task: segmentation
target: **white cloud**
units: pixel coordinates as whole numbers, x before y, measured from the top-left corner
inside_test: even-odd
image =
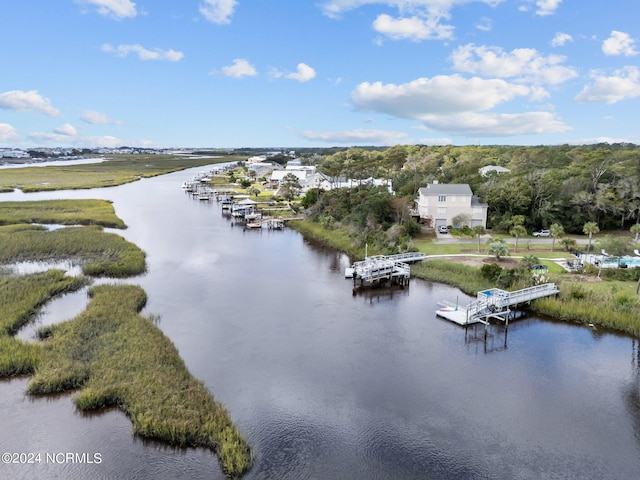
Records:
[[[598,71],[594,71],[591,75],[594,80],[592,84],[585,86],[582,91],[575,97],[575,101],[582,103],[587,102],[604,102],[609,104],[613,104],[626,99],[635,98],[640,96],[640,70],[634,66],[627,66],[620,70],[615,71],[613,75],[607,76]]]
[[[384,113],[403,118],[420,119],[429,114],[455,114],[467,111],[491,109],[501,103],[515,98],[529,95],[532,91],[528,86],[512,84],[500,79],[463,78],[459,74],[450,76],[437,76],[430,78],[421,78],[402,85],[363,82],[357,86],[351,96],[354,106],[360,110]]]
[[[30,133],[27,135],[29,139],[38,144],[52,144],[60,146],[66,146],[99,147],[116,147],[125,144],[122,140],[112,136],[92,136],[70,135],[54,131],[53,133],[39,132]],[[128,145],[132,142],[126,142]]]
[[[304,63],[298,63],[296,72],[285,75],[286,78],[295,80],[301,82],[306,82],[312,79],[316,76],[316,72],[313,68],[309,66]]]
[[[128,0],[76,0],[77,3],[82,4],[94,5],[97,9],[100,15],[117,19],[130,18],[137,16],[136,4]]]
[[[236,0],[203,0],[199,8],[200,13],[210,22],[218,24],[228,24],[232,21],[230,19],[234,12],[237,2]]]
[[[72,124],[67,123],[63,125],[54,129],[54,133],[61,135],[68,136],[74,136],[78,134],[77,130],[73,126]]]
[[[119,125],[123,123],[117,120],[113,120],[105,114],[95,111],[88,110],[82,113],[81,119],[85,122],[94,125],[114,124]]]
[[[554,37],[551,42],[552,47],[558,47],[563,46],[568,42],[573,41],[573,37],[569,34],[558,32]]]
[[[351,144],[384,145],[397,144],[407,137],[407,133],[390,131],[363,129],[357,129],[353,130],[329,132],[299,131],[300,136],[306,139],[314,141],[320,141],[332,144]]]
[[[492,114],[469,112],[452,115],[424,115],[422,121],[430,128],[456,135],[494,137],[554,133],[563,132],[571,129],[551,113],[547,112],[529,112],[514,114]]]
[[[339,18],[345,12],[369,5],[380,4],[395,7],[400,11],[409,13],[430,11],[432,12],[445,13],[449,11],[455,6],[474,2],[487,4],[494,7],[506,0],[326,0],[321,5],[321,9],[326,16],[333,18]]]
[[[612,144],[631,143],[636,143],[638,142],[627,138],[620,138],[606,137],[602,137],[593,137],[589,138],[568,140],[562,143],[565,143],[571,145],[590,145],[604,143]]]
[[[103,52],[112,53],[120,57],[125,57],[130,53],[136,54],[140,60],[147,61],[167,61],[176,62],[182,59],[184,55],[182,52],[179,52],[172,49],[165,51],[158,48],[153,50],[149,50],[137,44],[121,45],[115,47],[109,44],[103,44],[101,48]]]
[[[233,59],[233,65],[229,66],[222,67],[222,73],[227,76],[235,78],[241,78],[247,76],[254,76],[258,74],[254,66],[249,63],[246,59]]]
[[[401,118],[421,120],[427,127],[457,135],[484,136],[505,136],[559,132],[569,128],[551,113],[545,112],[530,112],[511,114],[483,113],[507,101],[526,96],[542,97],[541,89],[510,83],[500,79],[464,78],[458,75],[423,78],[401,85],[362,82],[352,93],[352,103],[358,110],[378,112]]]
[[[567,57],[557,55],[543,56],[535,49],[529,48],[521,48],[506,52],[501,48],[497,47],[477,46],[473,44],[468,44],[459,47],[452,53],[451,58],[455,70],[469,73],[502,78],[514,78],[524,82],[551,84],[559,84],[577,76],[576,69],[561,65]]]
[[[479,20],[480,21],[475,24],[476,28],[482,31],[487,32],[491,31],[493,27],[491,18],[484,17]]]
[[[438,19],[434,18],[424,19],[416,16],[396,19],[386,14],[380,14],[373,23],[374,30],[389,37],[394,40],[409,39],[409,40],[418,41],[430,39],[449,39],[453,38],[453,27],[449,25],[442,25],[438,23]]]
[[[542,16],[550,15],[555,13],[555,12],[562,2],[562,0],[536,0],[535,4],[538,7],[535,14]]]
[[[37,90],[26,91],[16,90],[4,92],[0,94],[0,108],[12,110],[19,112],[34,111],[50,116],[59,116],[61,112],[52,106],[50,100],[41,96]]]
[[[520,11],[529,11],[531,8],[529,4],[535,4],[536,9],[535,13],[540,16],[553,15],[562,2],[562,0],[523,0],[524,4],[522,4],[519,8]]]
[[[17,132],[13,126],[9,124],[5,123],[0,123],[0,142],[11,142],[19,140],[19,136]]]
[[[631,38],[628,33],[613,30],[611,33],[610,37],[603,42],[602,47],[602,51],[609,56],[616,56],[620,55],[629,56],[633,56],[639,53],[635,46],[635,40]]]
[[[378,32],[385,35],[394,40],[407,39],[418,41],[429,39],[448,39],[453,38],[454,26],[440,23],[451,18],[451,11],[455,6],[471,3],[483,3],[495,7],[505,0],[326,0],[321,6],[323,13],[330,18],[340,18],[345,12],[370,5],[384,5],[398,10],[400,16],[395,18],[387,14],[379,14],[373,23],[373,28]],[[487,28],[485,22],[482,28]]]

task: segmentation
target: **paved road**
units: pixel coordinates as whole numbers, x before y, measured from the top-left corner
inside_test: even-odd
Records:
[[[455,237],[450,234],[444,234],[436,233],[437,238],[432,241],[436,244],[477,244],[477,238],[465,238]],[[526,237],[524,238],[520,238],[518,242],[520,246],[526,247],[527,242],[541,244],[552,244],[553,240],[552,238],[544,237],[545,238],[537,237]],[[574,238],[578,244],[588,245],[588,238]],[[481,238],[481,244],[492,238],[491,235],[483,235]],[[506,239],[506,242],[511,244],[515,243],[515,237]],[[556,239],[556,245],[560,246],[560,239]]]

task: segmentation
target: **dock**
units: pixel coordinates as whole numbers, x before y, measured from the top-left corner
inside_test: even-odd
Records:
[[[408,285],[410,276],[410,268],[407,262],[405,262],[392,256],[379,255],[367,257],[362,261],[354,263],[345,273],[345,276],[352,276],[354,287],[356,287],[359,281],[360,286],[369,285],[382,285],[387,284],[404,286]]]
[[[463,326],[479,323],[487,325],[492,318],[508,323],[509,315],[511,311],[510,307],[520,304],[527,303],[538,298],[556,295],[560,292],[555,283],[548,283],[510,292],[496,288],[477,292],[477,299],[464,306],[453,305],[448,302],[439,302],[442,308],[436,311],[436,315]]]

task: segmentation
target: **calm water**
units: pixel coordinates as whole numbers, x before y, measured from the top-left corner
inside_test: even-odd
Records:
[[[485,346],[481,329],[467,331],[434,317],[438,300],[464,301],[466,297],[450,287],[414,280],[406,290],[372,290],[353,296],[350,282],[342,277],[349,260],[340,254],[313,245],[292,231],[246,231],[222,217],[218,204],[192,200],[179,186],[203,167],[110,189],[25,195],[19,193],[0,195],[0,200],[52,198],[106,198],[113,201],[118,215],[131,227],[121,234],[148,252],[149,273],[127,281],[140,284],[150,295],[145,312],[161,315],[159,326],[175,343],[188,366],[228,408],[255,451],[255,466],[246,479],[538,479],[543,478],[636,479],[640,470],[640,378],[637,343],[627,338],[575,326],[529,318],[510,324],[507,338],[502,330],[494,326]],[[87,417],[76,411],[69,396],[34,398],[24,396],[25,378],[0,382],[0,452],[74,452],[100,454],[101,464],[0,465],[0,478],[223,479],[214,456],[204,449],[177,450],[133,437],[128,419],[117,410]],[[45,324],[77,314],[86,304],[85,291],[52,301],[39,321]]]

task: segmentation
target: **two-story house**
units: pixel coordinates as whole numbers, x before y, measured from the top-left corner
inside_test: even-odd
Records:
[[[434,183],[419,189],[419,195],[415,202],[420,222],[434,228],[441,226],[450,225],[457,227],[464,226],[453,220],[463,218],[470,227],[481,225],[486,228],[488,204],[481,202],[480,198],[474,195],[468,184],[442,184]]]

